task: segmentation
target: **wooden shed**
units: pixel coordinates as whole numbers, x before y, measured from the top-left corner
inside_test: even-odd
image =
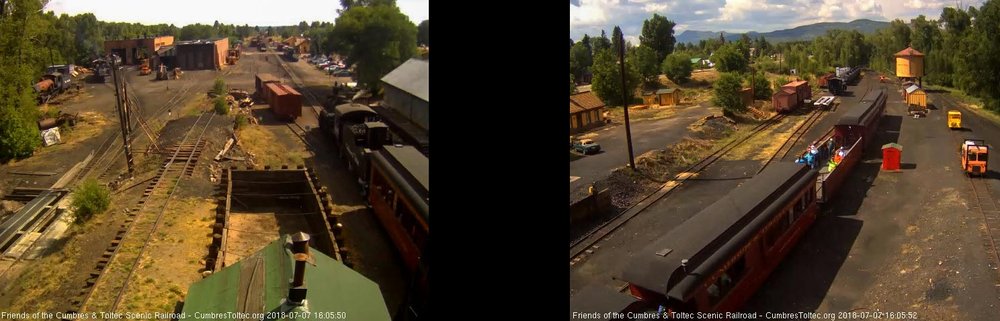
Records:
[[[681,101],[681,90],[678,88],[668,88],[664,89],[656,90],[656,95],[658,98],[659,105],[664,106],[672,106],[679,105]]]
[[[654,91],[643,91],[642,94],[643,104],[646,105],[651,105],[658,104],[658,97]]]
[[[905,99],[908,105],[913,105],[923,107],[927,107],[927,94],[923,89],[916,85],[911,85],[905,89]]]

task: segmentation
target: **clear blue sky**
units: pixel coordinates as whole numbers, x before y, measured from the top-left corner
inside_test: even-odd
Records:
[[[117,22],[136,22],[146,24],[171,23],[179,27],[188,24],[199,23],[212,25],[217,19],[220,23],[241,25],[262,26],[296,25],[301,21],[323,21],[334,22],[337,16],[336,10],[340,8],[340,0],[302,0],[284,1],[262,0],[189,0],[153,1],[117,0],[50,0],[44,11],[54,11],[57,15],[64,13],[72,15],[89,12],[94,14],[99,20]],[[397,4],[415,25],[429,18],[429,0],[397,0]]]

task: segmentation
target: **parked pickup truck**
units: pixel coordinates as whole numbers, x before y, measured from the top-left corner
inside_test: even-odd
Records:
[[[601,148],[599,144],[596,143],[590,139],[583,139],[576,142],[573,146],[573,150],[585,155],[587,154],[591,154],[599,152]]]

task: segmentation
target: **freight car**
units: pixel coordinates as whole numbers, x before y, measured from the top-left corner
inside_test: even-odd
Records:
[[[828,80],[834,77],[834,73],[827,73],[817,78],[817,83],[820,88],[828,88]]]
[[[864,96],[860,102],[853,106],[838,121],[828,134],[813,142],[810,149],[799,155],[797,162],[801,162],[819,170],[818,182],[819,188],[817,197],[820,203],[825,203],[831,200],[836,194],[856,165],[860,162],[865,146],[869,145],[874,139],[879,122],[883,114],[887,97],[883,88],[871,92]]]
[[[794,81],[782,86],[777,92],[772,95],[772,104],[777,112],[787,113],[793,111],[803,104],[803,101],[811,98],[811,90],[807,81]]]
[[[690,312],[710,312],[737,311],[761,285],[815,220],[818,206],[816,199],[816,171],[803,164],[781,162],[770,165],[762,172],[635,254],[622,273],[621,279],[627,282],[631,294],[640,300],[675,311]],[[586,307],[572,307],[577,311]]]
[[[272,82],[264,83],[264,89],[266,100],[270,106],[273,112],[278,118],[291,121],[301,116],[302,112],[302,99],[301,94],[291,87],[284,84]]]
[[[842,95],[847,91],[848,85],[855,84],[861,71],[861,67],[842,67],[836,69],[836,76],[828,79],[827,84],[828,90],[835,95]]]
[[[266,85],[269,83],[281,83],[280,79],[268,73],[260,73],[255,76],[255,92],[254,94],[259,101],[264,102],[270,101],[267,95]]]

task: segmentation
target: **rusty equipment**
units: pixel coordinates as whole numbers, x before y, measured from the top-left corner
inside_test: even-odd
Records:
[[[241,53],[239,49],[229,49],[227,55],[226,60],[226,64],[233,65],[237,63],[240,58]]]
[[[166,80],[168,79],[166,66],[162,64],[161,64],[158,69],[157,73],[156,74],[156,80]]]
[[[142,58],[140,64],[139,75],[148,75],[151,73],[151,69],[149,65],[149,60],[145,58]]]
[[[180,77],[183,73],[179,67],[175,67],[173,73],[173,79],[180,79]]]

